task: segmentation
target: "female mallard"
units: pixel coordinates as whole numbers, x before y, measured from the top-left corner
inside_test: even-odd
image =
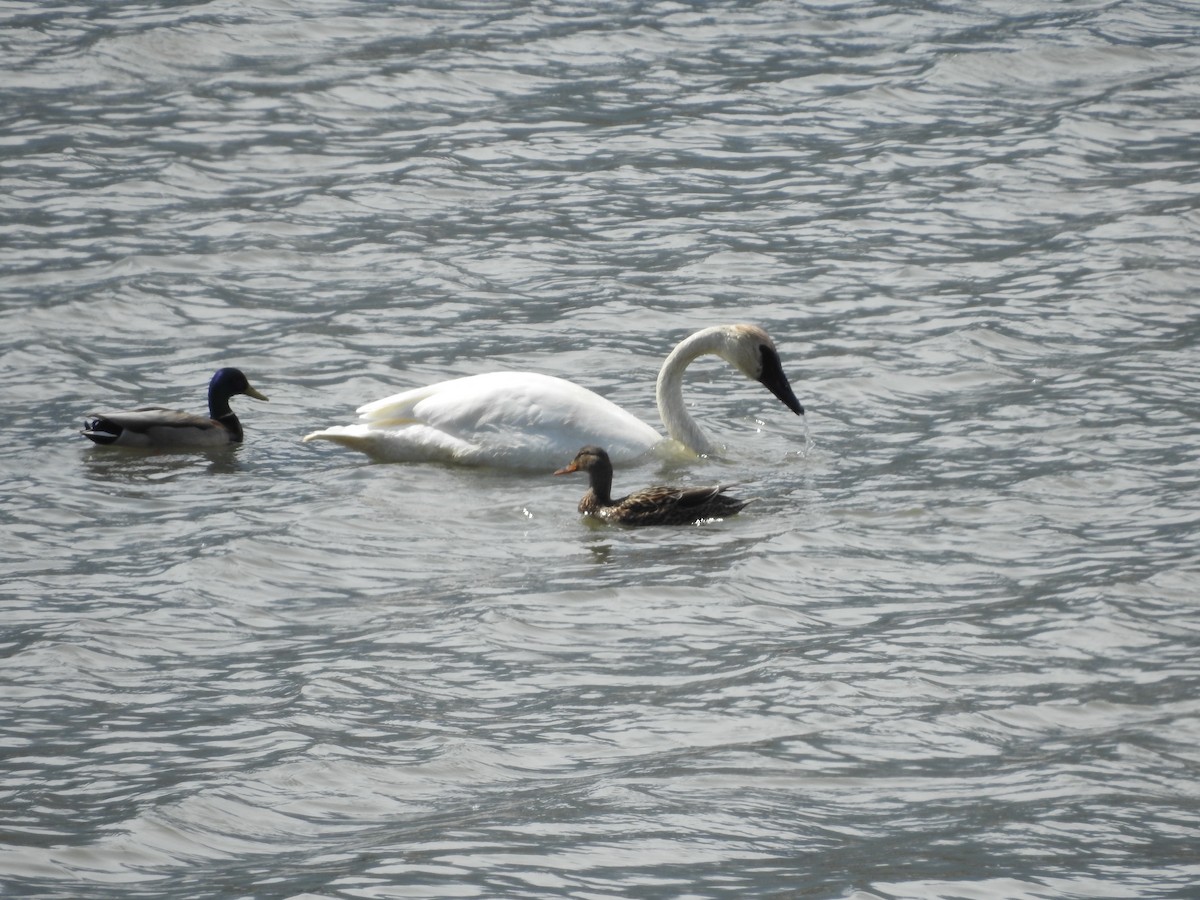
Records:
[[[222,368],[215,373],[210,381],[208,397],[209,417],[156,407],[146,407],[133,410],[89,415],[82,434],[97,444],[125,447],[169,449],[194,449],[242,443],[244,430],[230,406],[230,398],[238,393],[266,402],[268,398],[252,387],[243,373],[237,368]]]
[[[597,446],[586,446],[580,450],[571,463],[553,473],[559,475],[582,471],[588,473],[590,485],[577,507],[581,513],[612,522],[630,525],[668,525],[691,524],[706,520],[734,515],[752,501],[730,497],[723,494],[731,485],[716,485],[708,487],[684,488],[659,486],[647,488],[615,500],[611,496],[613,467],[607,452]]]

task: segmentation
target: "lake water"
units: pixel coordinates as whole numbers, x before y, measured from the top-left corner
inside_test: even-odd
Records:
[[[119,2],[7,4],[0,10],[0,384],[4,397],[0,563],[0,894],[13,897],[170,898],[1179,898],[1200,896],[1200,10],[1189,2],[803,3],[799,2]],[[616,488],[740,479],[760,501],[729,521],[684,528],[598,528],[575,514],[583,483],[541,474],[385,463],[299,437],[395,390],[501,368],[569,376],[655,424],[653,377],[673,343],[705,324],[747,321],[768,328],[808,415],[802,420],[720,362],[697,362],[685,387],[691,410],[726,449],[722,458],[619,468]],[[140,455],[96,448],[76,433],[90,410],[153,403],[201,411],[208,377],[220,365],[239,365],[271,402],[234,401],[248,432],[243,448],[210,454]]]

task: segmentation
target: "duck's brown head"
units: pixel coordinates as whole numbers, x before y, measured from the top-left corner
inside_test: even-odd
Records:
[[[611,475],[612,469],[612,463],[606,451],[602,448],[595,446],[586,446],[580,449],[572,461],[566,466],[553,473],[557,476],[582,471],[590,474],[594,471],[602,471],[607,470]]]

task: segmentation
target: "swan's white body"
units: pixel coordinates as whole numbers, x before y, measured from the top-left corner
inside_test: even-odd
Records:
[[[654,429],[601,396],[563,379],[531,372],[498,372],[459,378],[396,394],[358,408],[358,423],[336,426],[307,435],[304,440],[328,440],[361,451],[378,460],[397,462],[437,460],[506,467],[552,466],[586,442],[602,439],[625,460],[643,455],[663,439]]]
[[[399,393],[359,407],[357,423],[332,427],[306,435],[303,441],[326,440],[363,452],[375,459],[394,462],[433,461],[514,468],[555,467],[586,445],[604,445],[614,462],[630,461],[646,454],[665,441],[654,428],[595,393],[563,379],[530,372],[497,372],[455,379]],[[657,387],[658,407],[670,437],[696,453],[710,453],[713,447],[686,411],[682,399],[682,374],[687,365],[698,356],[709,353],[720,355],[752,378],[759,379],[798,413],[803,411],[783,376],[770,338],[757,326],[735,325],[703,329],[683,341],[671,352],[660,371]],[[773,374],[782,379],[786,397],[767,378],[768,354],[774,358]]]

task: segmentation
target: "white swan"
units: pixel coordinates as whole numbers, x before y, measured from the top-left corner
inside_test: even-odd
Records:
[[[585,444],[605,445],[613,461],[636,460],[664,441],[656,430],[603,397],[564,379],[528,372],[497,372],[454,379],[399,393],[358,408],[358,423],[331,427],[305,435],[302,441],[328,440],[365,453],[380,462],[442,461],[462,464],[518,468],[555,467]],[[660,415],[670,437],[696,454],[712,454],[715,449],[685,408],[681,392],[684,369],[697,357],[708,354],[720,356],[750,378],[760,382],[798,416],[804,410],[792,391],[771,338],[758,326],[738,324],[709,327],[695,332],[677,345],[664,362],[657,379],[656,396]]]

